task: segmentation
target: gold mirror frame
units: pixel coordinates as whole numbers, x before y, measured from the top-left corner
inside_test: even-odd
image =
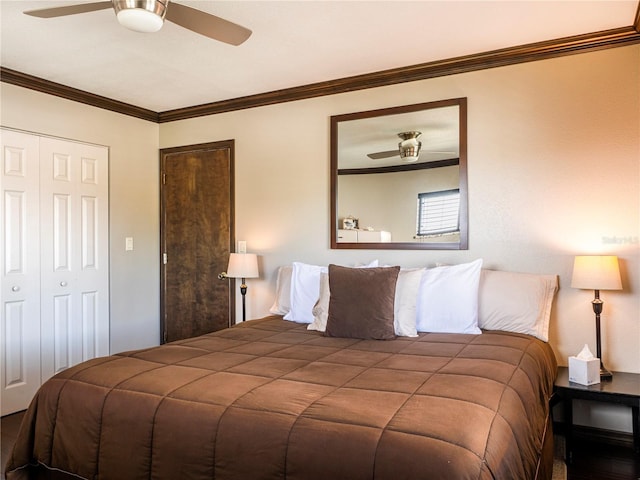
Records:
[[[464,250],[468,248],[468,198],[467,175],[467,98],[452,99],[367,111],[331,116],[331,159],[330,163],[331,175],[331,227],[330,236],[332,249],[368,249],[425,250]],[[339,198],[338,183],[338,173],[346,171],[340,162],[341,156],[340,126],[348,125],[344,122],[358,122],[359,120],[388,121],[388,130],[395,131],[398,136],[404,131],[417,129],[408,129],[403,126],[403,120],[414,117],[422,112],[428,114],[430,110],[448,107],[458,107],[458,146],[456,159],[446,158],[424,162],[400,164],[392,167],[384,167],[361,169],[363,173],[383,173],[390,170],[395,172],[438,167],[458,164],[458,186],[460,194],[459,215],[459,240],[455,242],[423,242],[419,241],[383,242],[374,242],[370,243],[338,241],[338,230],[342,228],[339,224],[338,211]],[[428,134],[421,138],[423,150],[429,148]]]

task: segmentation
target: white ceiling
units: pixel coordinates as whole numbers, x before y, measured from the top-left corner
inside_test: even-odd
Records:
[[[25,10],[88,2],[80,1],[38,1],[0,0],[0,64],[4,67],[157,112],[165,111],[358,75],[536,42],[633,25],[639,0],[465,1],[448,0],[438,1],[184,1],[180,2],[245,26],[254,32],[247,42],[236,47],[212,40],[167,22],[159,33],[143,34],[130,31],[118,25],[112,9],[59,18],[43,19],[23,15]]]
[[[456,106],[427,106],[423,109],[410,112],[382,115],[373,113],[374,116],[350,120],[340,119],[337,125],[337,132],[338,169],[375,168],[406,164],[399,156],[399,133],[415,131],[421,132],[418,138],[422,145],[417,163],[421,164],[439,160],[460,158],[460,127],[459,122],[460,114],[459,107]],[[372,159],[367,156],[376,153],[394,151],[394,156],[383,158]]]

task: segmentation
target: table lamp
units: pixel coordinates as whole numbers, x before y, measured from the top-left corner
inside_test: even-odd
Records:
[[[257,255],[249,253],[231,253],[226,274],[227,277],[236,278],[241,278],[242,283],[240,287],[242,298],[242,321],[246,321],[246,305],[245,298],[247,290],[246,278],[257,278],[259,275],[257,260]]]
[[[600,290],[621,290],[622,287],[617,256],[601,256],[594,255],[590,256],[576,256],[574,260],[574,264],[571,287],[579,289],[589,289],[595,291],[595,297],[592,303],[593,310],[595,314],[596,326],[596,340],[597,356],[600,360],[600,375],[601,379],[608,379],[612,377],[612,373],[607,370],[603,364],[601,350],[601,338],[600,317],[603,307],[603,302],[600,298]]]

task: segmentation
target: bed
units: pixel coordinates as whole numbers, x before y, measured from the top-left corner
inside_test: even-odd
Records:
[[[549,406],[557,365],[550,345],[532,334],[483,329],[476,333],[419,332],[411,336],[396,335],[388,339],[357,338],[343,334],[334,336],[337,280],[331,282],[330,309],[325,331],[312,330],[311,324],[287,320],[281,315],[272,315],[209,334],[156,347],[90,360],[56,375],[42,386],[26,413],[16,445],[6,467],[7,480],[39,478],[144,479],[533,479],[551,479],[552,445]],[[377,304],[368,309],[349,292],[351,301],[345,308],[366,312],[368,325],[382,308]],[[360,275],[374,275],[381,268]]]

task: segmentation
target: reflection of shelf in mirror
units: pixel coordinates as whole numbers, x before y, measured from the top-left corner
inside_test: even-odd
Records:
[[[375,231],[351,229],[338,229],[337,234],[337,243],[376,243],[391,242],[391,233],[387,231]]]

